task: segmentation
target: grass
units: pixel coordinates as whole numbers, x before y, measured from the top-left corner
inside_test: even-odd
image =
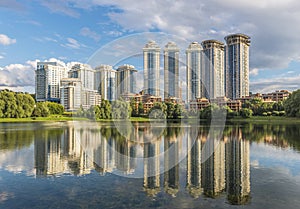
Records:
[[[47,117],[40,117],[22,118],[0,118],[0,123],[3,122],[33,122],[50,121],[61,121],[84,120],[89,120],[85,118],[81,118],[69,117],[58,115],[51,115]]]
[[[233,122],[247,122],[264,123],[278,123],[289,124],[300,123],[300,118],[295,118],[283,116],[252,116],[251,118],[247,118],[237,117],[230,119],[229,119],[226,121]]]
[[[227,119],[227,122],[231,123],[240,122],[247,122],[264,123],[264,124],[268,123],[273,124],[279,123],[284,124],[296,124],[300,123],[300,118],[295,118],[280,116],[252,116],[251,118],[247,118],[237,117],[231,119]],[[0,118],[0,123],[11,122],[34,122],[51,121],[60,122],[58,121],[62,121],[93,121],[86,118],[74,117],[58,115],[51,115],[47,117],[25,118]],[[149,118],[141,117],[131,117],[130,120],[132,122],[149,122]],[[111,122],[115,120],[113,119],[100,119],[96,121],[99,122]],[[198,120],[196,118],[192,119],[193,118],[189,119],[183,119],[185,122]],[[177,122],[177,120],[168,120],[168,122]],[[203,119],[200,120],[204,121]]]

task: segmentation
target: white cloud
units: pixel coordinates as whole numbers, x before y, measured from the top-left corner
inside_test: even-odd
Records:
[[[0,59],[3,59],[5,57],[1,55],[0,54]]]
[[[41,60],[29,60],[23,64],[12,64],[2,67],[0,67],[0,89],[9,89],[15,91],[24,91],[32,93],[34,92],[35,80],[35,71],[37,63]],[[51,58],[43,61],[56,62],[64,66],[66,66],[66,64],[62,61],[55,58]]]
[[[0,44],[3,45],[10,45],[16,43],[16,39],[13,39],[4,34],[0,34]]]
[[[73,1],[64,1],[48,0],[44,0],[39,2],[41,3],[41,4],[49,9],[51,12],[55,13],[64,14],[73,17],[78,18],[80,15],[77,11],[73,9],[70,3]]]
[[[96,33],[97,32],[91,30],[91,29],[87,27],[83,27],[80,31],[80,35],[88,37],[93,39],[97,42],[99,41],[101,37],[100,36],[100,35]]]
[[[78,49],[84,46],[86,46],[80,43],[76,40],[72,38],[67,38],[67,43],[63,44],[60,45],[67,48],[76,49]]]
[[[258,68],[254,68],[250,70],[250,75],[257,76],[259,73],[259,69]]]
[[[164,32],[185,37],[192,41],[201,41],[205,39],[213,39],[224,40],[224,36],[233,33],[245,33],[251,36],[252,40],[251,51],[251,68],[266,69],[281,69],[286,68],[291,61],[299,59],[300,55],[300,38],[298,34],[300,33],[300,27],[296,27],[300,22],[300,2],[296,0],[279,1],[275,0],[255,0],[251,1],[229,0],[213,0],[207,1],[201,0],[173,1],[161,1],[157,0],[149,1],[142,1],[130,0],[126,1],[112,0],[91,0],[82,2],[81,0],[65,0],[59,7],[66,7],[62,10],[68,15],[70,8],[79,8],[88,9],[98,6],[113,6],[119,10],[112,10],[108,15],[113,21],[121,26],[124,30],[131,31],[148,31],[157,29]]]
[[[274,78],[260,79],[259,80],[250,82],[250,91],[254,92],[252,93],[261,92],[274,92],[272,91],[283,89],[292,91],[296,89],[300,89],[300,75],[291,77],[284,76],[280,76],[279,74],[278,78]]]

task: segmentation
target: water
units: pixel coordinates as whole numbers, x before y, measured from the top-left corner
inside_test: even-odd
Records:
[[[300,178],[300,128],[295,125],[274,125],[240,124],[226,126],[222,135],[218,135],[206,126],[197,126],[185,124],[159,125],[152,125],[148,123],[135,123],[132,127],[122,126],[116,127],[112,124],[80,122],[76,123],[68,122],[61,123],[53,122],[43,123],[6,123],[0,124],[0,208],[144,208],[279,208],[299,208]]]

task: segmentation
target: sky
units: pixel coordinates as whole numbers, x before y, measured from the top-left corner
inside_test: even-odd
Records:
[[[296,0],[287,0],[283,1],[273,0],[169,0],[162,1],[157,0],[145,1],[123,0],[0,0],[0,89],[6,88],[18,91],[34,92],[34,71],[37,61],[56,61],[67,64],[74,62],[88,63],[92,65],[105,64],[112,64],[110,58],[115,57],[113,64],[121,64],[125,61],[129,64],[134,64],[138,70],[142,70],[142,48],[148,40],[153,39],[163,48],[167,41],[182,40],[180,47],[183,54],[189,43],[194,41],[201,42],[208,39],[215,39],[225,42],[224,37],[233,33],[243,33],[251,36],[250,57],[250,89],[253,93],[260,92],[269,92],[282,89],[293,90],[300,88],[300,2]],[[185,75],[182,67],[181,77]],[[162,40],[160,34],[167,34],[172,36],[163,35]]]

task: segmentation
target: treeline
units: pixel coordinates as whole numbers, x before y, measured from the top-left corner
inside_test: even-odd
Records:
[[[83,107],[80,107],[76,114],[77,117],[86,117],[92,119],[127,119],[131,117],[148,117],[156,119],[177,119],[181,117],[184,110],[180,105],[171,103],[160,102],[154,103],[154,106],[147,112],[149,113],[144,113],[143,103],[128,102],[121,100],[110,102],[106,100],[102,100],[101,105],[91,107],[87,110],[84,110]]]
[[[7,90],[3,90],[1,91],[0,92],[0,118],[18,118],[41,117],[46,117],[52,114],[57,114],[62,115],[64,112],[64,107],[61,105],[56,103],[48,102],[40,102],[36,103],[32,95],[25,93],[20,93],[14,92]]]

